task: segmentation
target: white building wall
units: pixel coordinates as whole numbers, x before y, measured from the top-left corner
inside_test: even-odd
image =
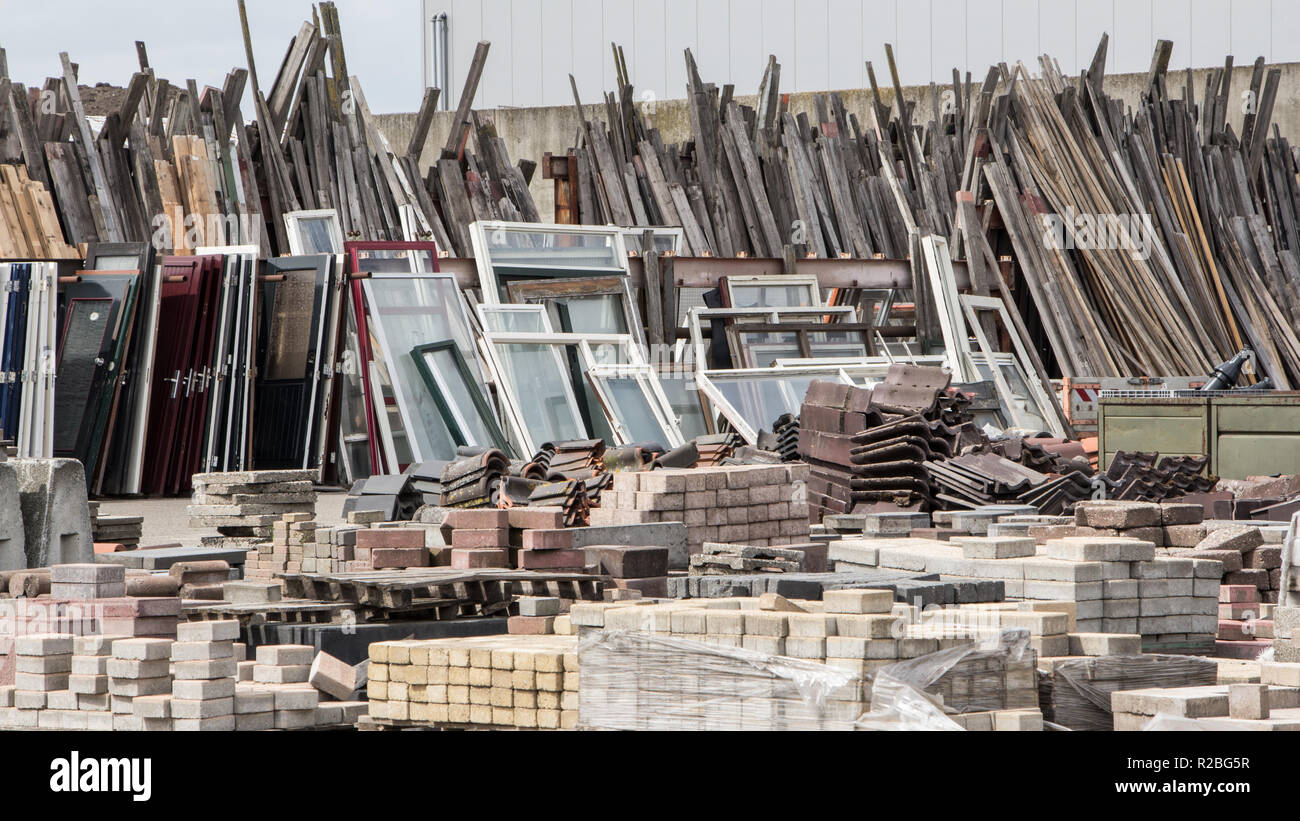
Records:
[[[429,60],[432,16],[443,11],[450,15],[451,89],[445,90],[454,106],[477,41],[488,39],[493,45],[475,104],[483,108],[572,104],[568,75],[574,74],[583,102],[599,102],[602,92],[614,90],[615,73],[610,42],[621,44],[639,98],[675,99],[685,96],[684,48],[692,49],[705,82],[734,83],[737,95],[755,93],[769,53],[781,61],[783,91],[817,91],[866,86],[865,60],[872,60],[880,84],[890,83],[883,43],[893,43],[902,84],[949,83],[954,66],[980,80],[990,63],[1023,61],[1035,70],[1038,55],[1049,52],[1066,74],[1075,74],[1088,65],[1102,31],[1111,33],[1107,70],[1117,73],[1146,71],[1156,39],[1175,40],[1171,69],[1220,65],[1229,52],[1241,66],[1262,55],[1269,62],[1300,61],[1300,4],[1293,0],[419,0],[426,65]]]

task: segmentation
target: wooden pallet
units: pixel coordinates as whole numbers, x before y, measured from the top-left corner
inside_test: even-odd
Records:
[[[244,626],[252,624],[325,624],[333,622],[338,615],[349,608],[347,604],[315,601],[282,601],[267,603],[234,604],[230,603],[187,604],[182,607],[182,617],[188,621],[237,620]]]
[[[499,569],[466,571],[447,568],[428,568],[339,574],[279,574],[288,594],[295,597],[358,605],[364,610],[387,614],[394,613],[434,612],[441,618],[500,614],[507,610],[515,595],[543,595],[593,601],[602,599],[604,577],[570,573],[544,573],[532,571]]]

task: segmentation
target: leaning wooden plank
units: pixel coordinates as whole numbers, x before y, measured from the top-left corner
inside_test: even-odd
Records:
[[[69,240],[75,244],[99,241],[90,210],[84,183],[70,145],[59,143],[46,143],[45,150],[54,191],[59,203],[59,212],[63,218]]]
[[[470,124],[469,115],[485,65],[490,45],[489,41],[478,41],[457,108],[442,155],[444,159],[459,158]]]
[[[64,78],[80,138],[90,164],[95,192],[103,211],[104,223],[108,230],[107,242],[120,242],[125,241],[119,216],[112,210],[106,177],[91,134],[77,85],[77,80],[67,52],[60,52],[60,58],[63,68]]]
[[[423,152],[424,148],[440,94],[440,88],[426,88],[407,149],[406,155],[412,158],[418,163]]]

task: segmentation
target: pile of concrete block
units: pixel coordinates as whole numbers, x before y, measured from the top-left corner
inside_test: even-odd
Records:
[[[624,730],[758,730],[849,730],[870,705],[862,674],[808,661],[774,658],[761,652],[704,643],[675,636],[611,630],[582,643],[578,725],[584,728]]]
[[[955,631],[943,636],[921,621],[916,607],[894,603],[891,590],[825,590],[823,601],[792,601],[771,593],[759,597],[664,601],[576,603],[570,608],[569,620],[581,638],[600,630],[621,630],[667,635],[716,647],[745,649],[773,655],[820,662],[866,676],[901,660],[927,655],[942,649],[968,645],[983,635],[973,631]]]
[[[1216,655],[1244,659],[1254,659],[1273,645],[1274,625],[1271,612],[1275,605],[1261,602],[1259,590],[1253,584],[1235,585],[1224,584],[1220,586],[1218,632],[1216,640]]]
[[[731,466],[703,469],[615,473],[613,487],[602,492],[600,507],[591,511],[591,524],[599,526],[682,521],[686,526],[689,553],[700,553],[705,542],[776,546],[809,542],[809,517],[806,489],[809,467],[803,463],[780,465]]]
[[[952,542],[907,538],[866,539],[854,541],[856,564],[931,574],[946,578],[1002,579],[1007,600],[1075,601],[1078,632],[1141,633],[1145,652],[1212,653],[1217,623],[1218,589],[1223,566],[1218,561],[1158,555],[1152,542],[1117,536],[1076,536],[1050,539],[1029,555],[1032,537],[956,537]]]
[[[169,715],[159,715],[155,720],[170,719],[175,730],[190,731],[231,731],[237,729],[234,702],[237,668],[235,644],[239,636],[239,622],[223,620],[219,621],[193,621],[178,626],[177,640],[169,647],[174,680],[168,706],[160,709]]]
[[[140,546],[143,528],[144,516],[120,515],[97,515],[92,512],[92,537],[95,545],[118,545],[122,549],[134,549]],[[94,512],[95,503],[91,503]]]
[[[256,558],[247,560],[244,569],[244,577],[251,579],[272,579],[279,573],[299,573],[303,571],[305,549],[314,549],[316,524],[313,513],[289,513],[272,520],[267,528],[269,541],[257,542]]]
[[[579,680],[577,639],[569,636],[492,636],[485,637],[412,641],[375,642],[370,645],[368,674],[369,716],[374,721],[399,725],[408,723],[447,726],[482,726],[535,729],[572,729],[577,725]]]
[[[1275,661],[1285,663],[1300,663],[1300,606],[1278,605],[1272,609],[1273,648]]]
[[[696,575],[730,575],[744,573],[824,572],[826,568],[827,545],[823,543],[809,543],[801,545],[773,546],[738,544],[724,544],[704,542],[701,552],[690,556],[690,573]]]
[[[488,508],[472,509],[446,509],[440,528],[445,540],[450,547],[450,565],[457,569],[492,568],[510,567],[510,515],[508,510]],[[556,527],[563,527],[563,516],[557,509],[556,514],[548,519],[547,524]]]
[[[1037,711],[1039,706],[1036,665],[1036,653],[1023,644],[1023,636],[1005,633],[994,641],[987,641],[897,663],[881,674],[893,679],[909,683],[918,690],[939,699],[946,712],[961,714],[1031,709]],[[1041,729],[1041,716],[1037,726],[1030,724],[1019,729]]]
[[[20,572],[27,582],[32,582],[25,594],[17,598],[0,598],[0,685],[13,683],[16,664],[16,639],[22,636],[53,633],[77,636],[108,635],[127,637],[174,637],[182,603],[176,596],[134,596],[120,595],[124,584],[123,567],[110,565],[77,565],[46,567],[43,574]],[[60,598],[50,595],[54,578],[59,578]],[[23,586],[23,580],[16,577],[9,582]],[[131,577],[127,575],[125,583],[129,589]],[[120,593],[112,597],[101,597],[107,593]]]
[[[157,706],[150,702],[135,706],[136,699],[152,696],[170,696],[173,680],[171,669],[171,639],[157,638],[131,638],[112,641],[111,655],[107,662],[108,688],[115,730],[143,730],[146,715],[154,719],[164,718],[145,705]]]
[[[571,622],[567,614],[572,602],[558,597],[544,596],[521,596],[514,599],[519,612],[509,617],[507,623],[507,632],[516,635],[538,635],[551,634],[568,635],[572,633]]]
[[[646,597],[663,597],[668,595],[669,548],[660,546],[648,545],[591,545],[584,548],[586,564],[600,574],[612,577],[609,585],[617,589],[635,591]]]
[[[50,594],[52,598],[79,601],[107,598],[121,598],[126,596],[126,568],[120,565],[106,564],[61,564],[53,566],[50,570]]]
[[[309,520],[314,518],[316,498],[313,483],[316,473],[310,470],[275,470],[196,474],[192,478],[192,504],[187,508],[191,528],[215,528],[224,536],[270,538],[273,524],[286,514],[303,513]]]
[[[1300,730],[1300,664],[1261,663],[1260,681],[1256,683],[1128,690],[1111,692],[1111,707],[1116,731],[1144,730],[1155,718],[1155,726],[1167,729],[1180,728],[1230,731],[1235,730]]]
[[[1153,654],[1143,655],[1122,652],[1100,654],[1094,657],[1040,657],[1037,663],[1039,671],[1039,702],[1045,719],[1074,730],[1108,731],[1114,729],[1115,720],[1109,707],[1109,694],[1113,692],[1155,688],[1174,688],[1211,686],[1217,684],[1218,666],[1214,661],[1200,657]]]
[[[353,724],[367,710],[364,702],[344,700],[355,690],[357,669],[339,662],[317,664],[311,646],[281,645],[258,647],[257,682],[237,682],[244,646],[238,642],[239,624],[234,621],[198,621],[179,625],[178,640],[59,634],[24,635],[15,642],[19,660],[16,684],[0,688],[0,728],[181,731],[300,729]],[[336,699],[321,705],[321,692],[334,691]]]
[[[1264,530],[1257,526],[1231,522],[1214,521],[1207,523],[1207,534],[1192,550],[1181,552],[1180,555],[1219,560],[1224,564],[1223,585],[1253,586],[1258,591],[1261,603],[1277,603],[1281,584],[1282,544],[1278,543],[1266,543]]]
[[[427,568],[434,563],[425,542],[424,531],[409,527],[369,527],[363,530],[357,530],[352,545],[352,561],[347,568],[359,570],[403,570],[407,568]],[[315,566],[317,562],[304,562],[303,573],[311,573],[307,566]]]

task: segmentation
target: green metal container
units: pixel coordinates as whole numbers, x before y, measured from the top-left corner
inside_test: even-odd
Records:
[[[1117,451],[1158,452],[1162,455],[1209,455],[1208,471],[1223,478],[1243,478],[1253,475],[1300,473],[1300,392],[1271,392],[1255,394],[1216,395],[1201,397],[1102,397],[1099,403],[1098,433],[1100,466],[1104,471]]]

